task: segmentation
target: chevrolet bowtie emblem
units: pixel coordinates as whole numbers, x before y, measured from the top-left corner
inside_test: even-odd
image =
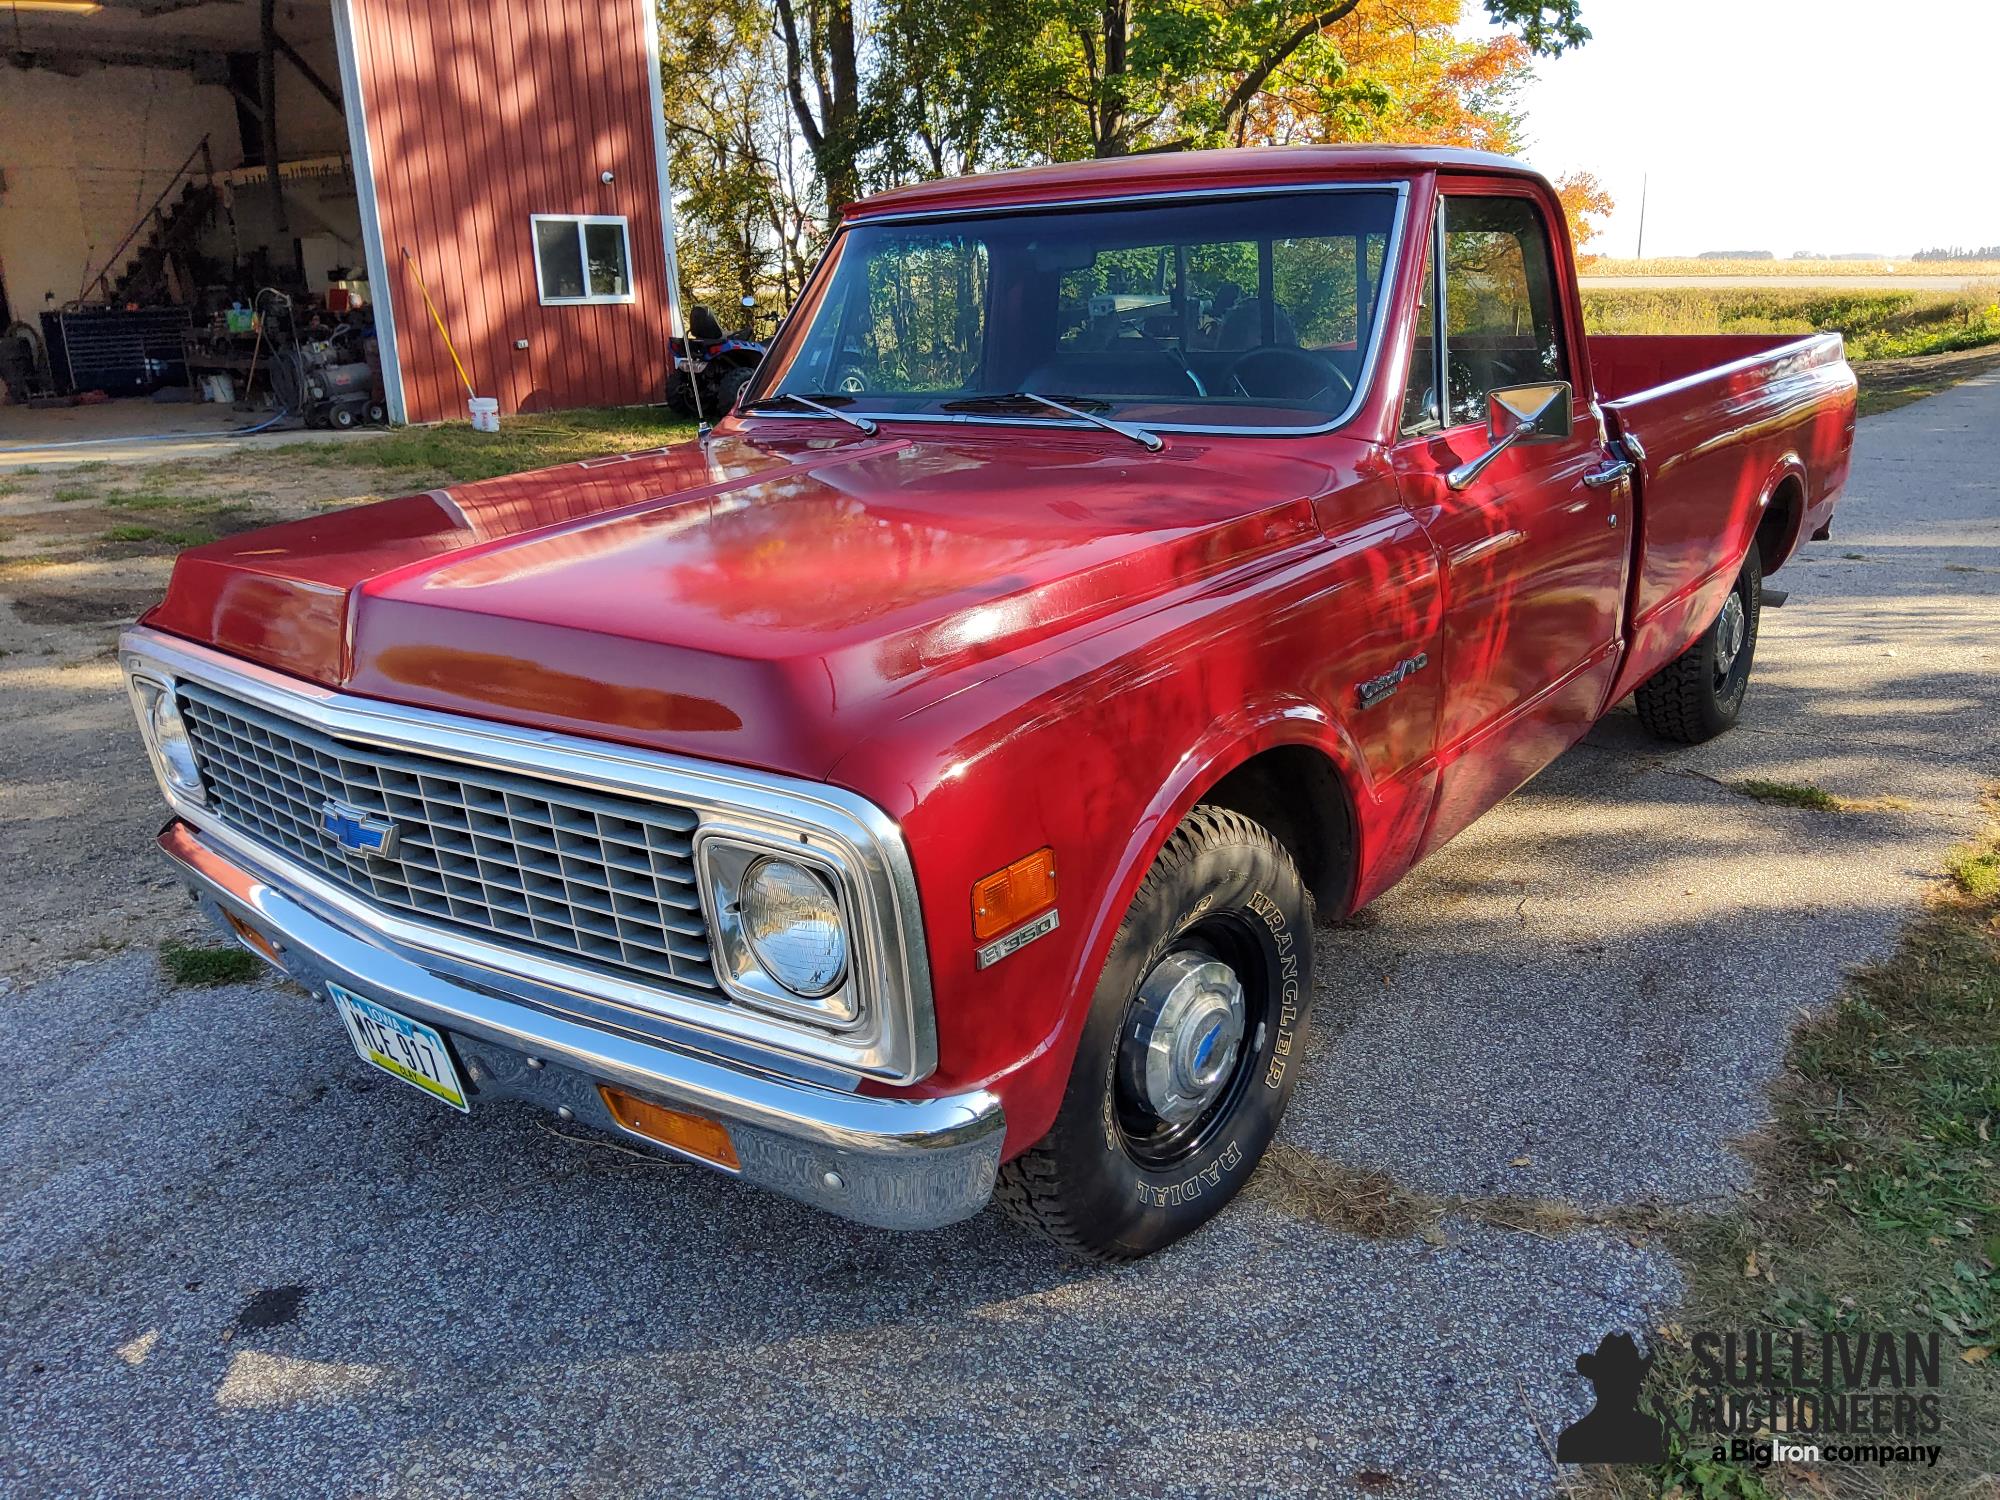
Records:
[[[336,800],[329,800],[321,805],[321,827],[345,850],[385,859],[393,855],[397,838],[397,825],[391,820]]]

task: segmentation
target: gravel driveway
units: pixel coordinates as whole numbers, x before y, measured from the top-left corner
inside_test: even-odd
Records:
[[[853,1227],[705,1174],[562,1137],[542,1119],[496,1107],[464,1120],[357,1063],[328,1011],[291,989],[172,990],[138,950],[0,997],[13,1107],[0,1131],[0,1361],[7,1395],[0,1482],[10,1493],[272,1495],[987,1493],[1549,1495],[1556,1480],[1541,1441],[1590,1405],[1572,1361],[1610,1329],[1650,1330],[1678,1294],[1673,1262],[1655,1247],[1596,1229],[1544,1236],[1449,1219],[1429,1236],[1376,1240],[1331,1227],[1267,1170],[1222,1221],[1154,1261],[1115,1270],[1069,1263],[991,1214],[939,1234],[894,1237]],[[1296,1158],[1369,1167],[1428,1193],[1547,1195],[1589,1205],[1714,1199],[1742,1179],[1729,1139],[1754,1126],[1790,1024],[1837,989],[1844,966],[1886,950],[1951,843],[1972,827],[1978,784],[2000,773],[2000,373],[1864,423],[1839,530],[1775,579],[1792,600],[1768,615],[1741,729],[1698,750],[1663,750],[1624,712],[1354,923],[1321,939],[1323,1026],[1284,1135]],[[1751,802],[1720,783],[1744,777],[1813,782],[1846,796],[1908,798],[1905,811],[1825,815]]]

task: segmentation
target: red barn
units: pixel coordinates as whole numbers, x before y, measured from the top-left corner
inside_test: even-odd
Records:
[[[467,394],[438,320],[477,394],[498,398],[502,413],[661,401],[669,368],[675,282],[656,16],[649,0],[202,0],[47,0],[10,17],[0,73],[0,323],[47,323],[55,388],[122,390],[119,379],[156,374],[174,338],[191,339],[188,384],[219,344],[202,337],[271,280],[330,318],[352,305],[371,314],[390,419],[420,422],[465,416]],[[107,362],[68,370],[78,352]]]

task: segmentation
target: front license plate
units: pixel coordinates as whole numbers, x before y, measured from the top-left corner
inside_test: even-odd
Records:
[[[470,1111],[442,1036],[437,1030],[331,982],[326,986],[341,1015],[358,1055],[365,1061],[464,1112]]]

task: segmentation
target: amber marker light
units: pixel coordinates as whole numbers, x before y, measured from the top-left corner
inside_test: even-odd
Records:
[[[740,1162],[725,1127],[713,1120],[671,1109],[604,1084],[598,1090],[614,1120],[624,1129],[730,1170],[739,1170]]]
[[[283,964],[279,951],[273,942],[262,933],[234,913],[225,910],[223,914],[234,932],[249,946],[273,965],[282,968]]]
[[[983,940],[1003,934],[1057,901],[1055,859],[1052,848],[1044,847],[977,881],[973,888],[973,917],[975,938]]]

